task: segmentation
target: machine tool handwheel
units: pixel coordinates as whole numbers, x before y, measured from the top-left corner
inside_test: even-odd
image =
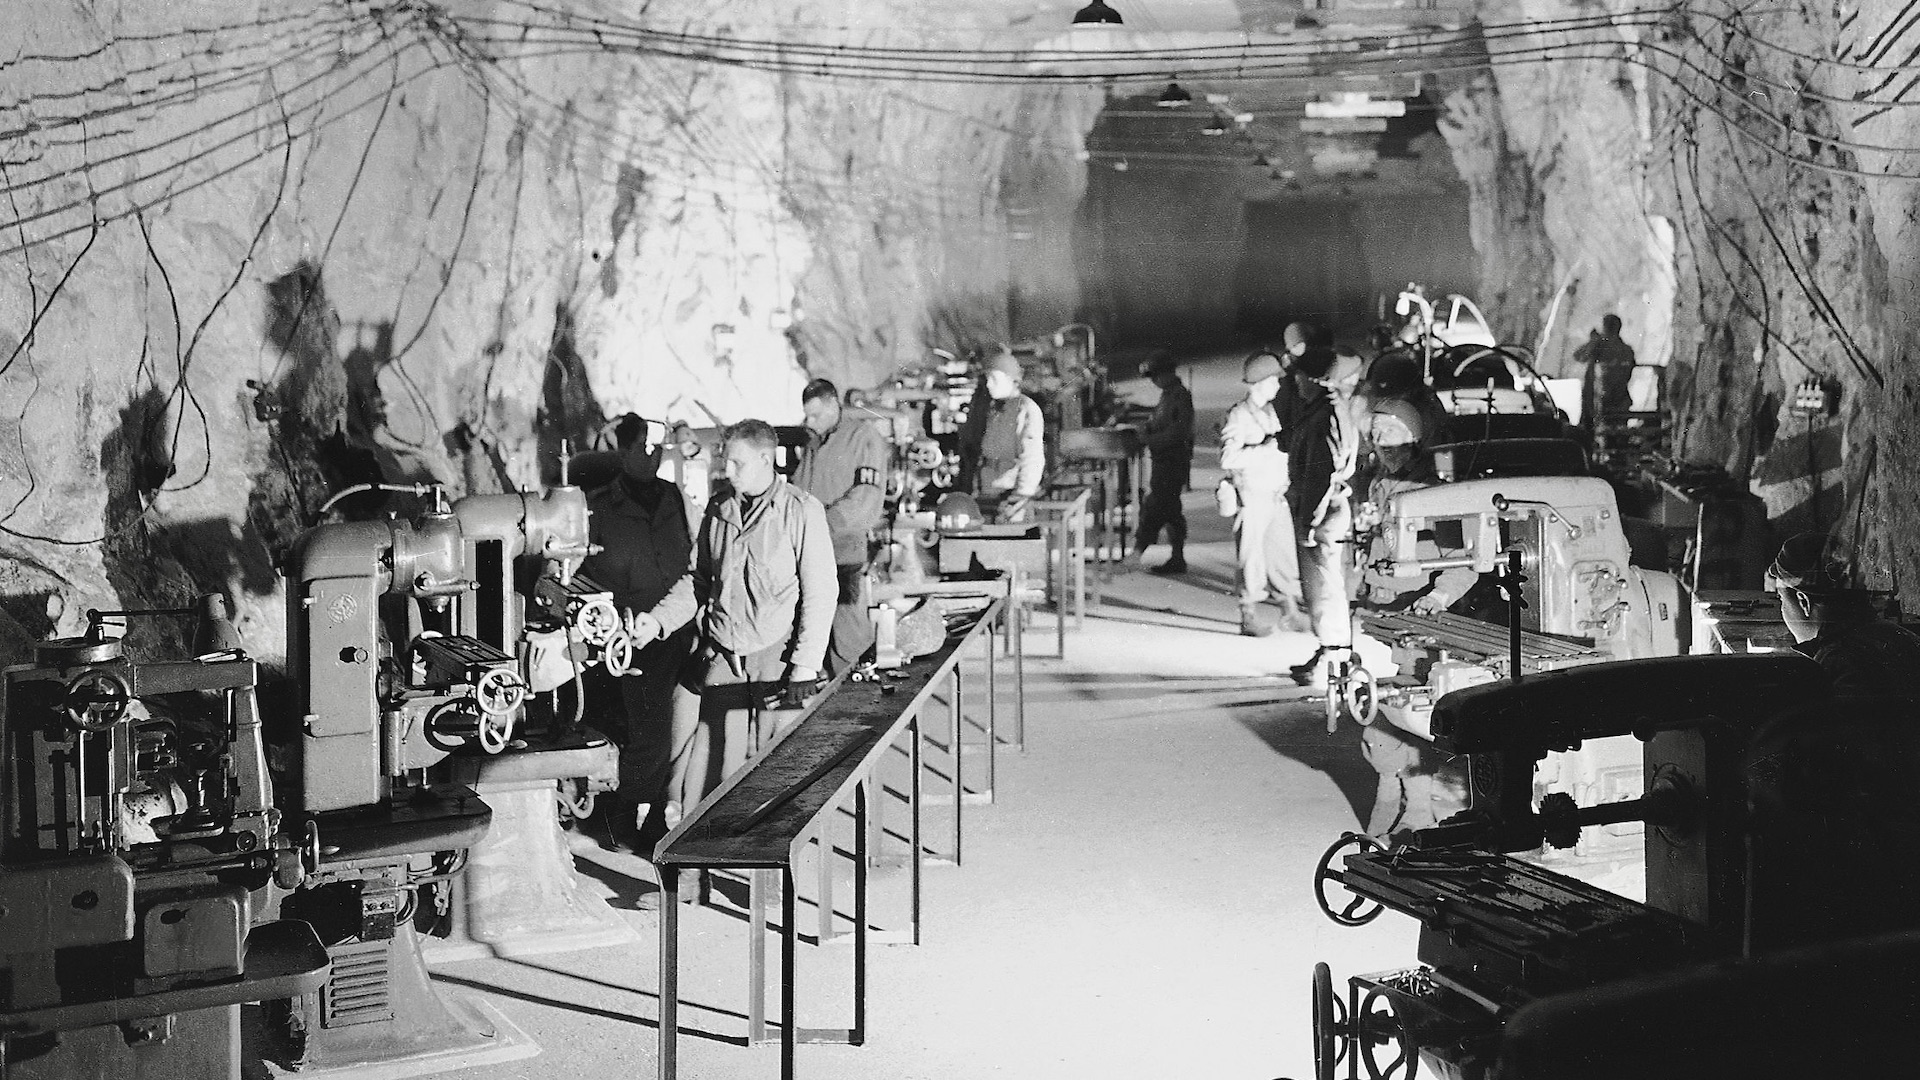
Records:
[[[1385,850],[1385,845],[1374,837],[1361,833],[1347,832],[1326,851],[1317,864],[1314,877],[1314,891],[1317,904],[1329,919],[1343,926],[1361,926],[1370,923],[1385,909],[1382,904],[1357,895],[1343,908],[1336,911],[1323,886],[1329,881],[1344,883],[1344,875],[1333,867],[1334,859],[1351,845],[1357,853],[1369,850]]]
[[[577,821],[583,821],[592,815],[596,801],[596,793],[587,787],[587,781],[582,778],[557,781],[555,792],[558,805],[565,816]]]
[[[1336,680],[1329,680],[1323,699],[1323,708],[1327,734],[1331,736],[1337,732],[1339,718],[1342,706],[1342,692],[1340,683]]]
[[[1394,1013],[1390,999],[1379,987],[1370,990],[1361,1001],[1352,1022],[1353,1040],[1357,1045],[1358,1060],[1364,1065],[1369,1080],[1415,1080],[1418,1072],[1418,1050],[1400,1017]],[[1392,1041],[1398,1045],[1398,1055],[1381,1068],[1377,1060],[1374,1047],[1388,1041],[1384,1033],[1391,1033]],[[1377,1012],[1376,1003],[1381,1007]]]
[[[610,600],[594,599],[583,604],[575,615],[575,624],[582,640],[591,646],[601,646],[606,644],[620,631],[621,621],[618,611]]]
[[[474,699],[482,713],[488,715],[498,715],[509,714],[523,703],[528,688],[518,674],[504,668],[494,668],[481,675],[474,686]]]
[[[1379,698],[1377,680],[1365,667],[1355,663],[1343,681],[1341,698],[1347,712],[1362,726],[1369,726],[1379,717]]]
[[[1352,1047],[1351,1029],[1345,1003],[1333,992],[1331,970],[1325,962],[1315,964],[1312,980],[1312,1013],[1315,1080],[1335,1080],[1338,1065],[1345,1060]]]
[[[482,750],[489,754],[500,754],[511,743],[515,725],[514,712],[493,713],[483,711],[479,716],[475,737]]]
[[[474,701],[468,698],[454,698],[435,707],[429,712],[422,727],[424,739],[436,749],[449,753],[456,752],[476,737],[485,724],[485,714],[481,712]]]
[[[125,716],[132,697],[130,686],[124,678],[115,672],[90,668],[75,677],[65,685],[63,707],[69,722],[81,730],[95,733],[108,731]]]
[[[623,631],[617,631],[605,641],[602,657],[602,662],[607,674],[617,677],[621,677],[633,672],[633,662],[634,650],[632,637]]]

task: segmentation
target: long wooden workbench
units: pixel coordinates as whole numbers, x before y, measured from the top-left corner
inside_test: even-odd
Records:
[[[902,734],[909,738],[910,778],[910,943],[919,944],[922,883],[922,711],[938,688],[946,687],[953,814],[952,862],[960,861],[962,807],[968,802],[962,774],[966,729],[961,698],[961,663],[970,649],[979,652],[987,674],[986,747],[989,779],[996,742],[994,629],[1013,610],[1003,577],[978,583],[997,594],[969,627],[949,635],[940,649],[879,682],[841,682],[700,804],[657,847],[653,861],[661,873],[659,1078],[673,1080],[677,1076],[679,907],[677,897],[679,870],[732,870],[750,873],[749,1042],[765,1037],[765,896],[777,873],[781,898],[781,1076],[792,1080],[796,1045],[801,1041],[861,1044],[865,1035],[866,964],[870,932],[867,907],[870,830],[878,833],[874,789],[880,765]],[[850,799],[854,816],[853,1023],[850,1029],[800,1029],[796,1018],[796,867],[807,846],[818,841],[823,869],[833,846],[825,831]],[[821,870],[822,941],[826,941],[833,906],[828,872]]]

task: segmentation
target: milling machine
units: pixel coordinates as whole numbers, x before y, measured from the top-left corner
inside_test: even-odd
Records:
[[[520,659],[527,680],[536,679],[533,642],[544,639],[565,656],[551,695],[534,694],[523,704],[508,745],[496,754],[488,747],[463,746],[435,771],[441,778],[473,788],[495,812],[488,835],[472,850],[463,874],[438,888],[429,961],[440,962],[491,953],[519,955],[631,943],[635,932],[604,903],[579,892],[560,814],[583,818],[591,812],[595,796],[618,785],[618,749],[602,735],[583,726],[585,690],[582,669],[598,663],[614,676],[626,673],[634,653],[610,594],[577,571],[589,548],[586,497],[571,484],[564,456],[559,486],[539,495],[528,492],[465,496],[451,511],[460,526],[463,563],[477,588],[455,602],[459,631]]]
[[[1583,476],[1520,476],[1452,482],[1398,491],[1385,500],[1370,539],[1366,581],[1409,595],[1434,574],[1466,575],[1479,581],[1447,611],[1426,616],[1406,608],[1358,610],[1357,621],[1366,634],[1389,645],[1398,675],[1378,681],[1360,666],[1339,671],[1328,694],[1329,729],[1342,706],[1364,724],[1383,722],[1430,754],[1433,703],[1452,691],[1509,678],[1616,660],[1678,655],[1684,648],[1687,607],[1673,575],[1634,566],[1611,488],[1602,479]],[[1627,797],[1641,788],[1639,751],[1630,740],[1590,739],[1579,750],[1554,755],[1534,778],[1541,791],[1558,791],[1591,803]],[[1370,822],[1369,830],[1379,835],[1428,826],[1458,808],[1458,796],[1439,785],[1430,790],[1413,786],[1396,820]],[[1637,851],[1637,828],[1623,825],[1589,834],[1576,855],[1609,863]],[[1495,595],[1499,567],[1517,560],[1518,611]]]
[[[193,609],[91,613],[85,636],[42,641],[32,663],[6,668],[0,707],[0,760],[5,761],[0,836],[0,1077],[125,1077],[198,1079],[239,1076],[241,1003],[313,992],[329,977],[328,955],[305,922],[265,919],[270,882],[297,887],[306,869],[273,804],[256,691],[256,665],[239,648],[221,596],[208,595]],[[134,656],[108,626],[129,617],[192,615],[201,620],[188,658],[147,659]]]
[[[1596,665],[1455,692],[1433,710],[1434,742],[1468,759],[1477,805],[1390,848],[1357,833],[1341,839],[1322,858],[1313,883],[1324,913],[1343,925],[1362,925],[1390,907],[1420,921],[1418,968],[1351,978],[1344,1000],[1334,995],[1329,966],[1317,964],[1312,985],[1316,1077],[1331,1080],[1344,1060],[1348,1077],[1412,1077],[1420,1064],[1440,1076],[1540,1077],[1836,1074],[1893,1050],[1920,1015],[1920,1002],[1888,956],[1908,965],[1920,951],[1916,822],[1906,792],[1920,749],[1911,703],[1835,700],[1820,666],[1789,653],[1662,658]],[[1550,753],[1624,733],[1644,742],[1646,786],[1639,799],[1583,806],[1561,792],[1535,800],[1532,772]],[[1585,829],[1628,820],[1643,822],[1648,900],[1643,905],[1511,856],[1543,842],[1570,847]],[[1877,1017],[1876,1034],[1864,1034],[1847,1017]],[[1329,881],[1353,894],[1342,908],[1327,894]],[[1855,1036],[1833,1039],[1843,1023]]]
[[[288,561],[289,666],[297,685],[302,723],[285,810],[301,831],[309,875],[282,910],[313,923],[334,959],[334,976],[320,991],[281,1004],[274,1016],[288,1064],[309,1068],[406,1061],[417,1072],[523,1057],[538,1050],[503,1020],[443,999],[428,981],[414,924],[425,890],[435,911],[452,914],[448,882],[461,875],[472,850],[484,844],[495,812],[474,788],[495,783],[538,790],[539,809],[508,814],[517,828],[556,833],[554,781],[588,776],[610,785],[617,776],[613,747],[556,721],[537,733],[520,730],[530,687],[522,669],[523,597],[546,597],[547,607],[617,660],[623,649],[605,597],[572,573],[588,552],[585,494],[565,484],[546,493],[475,497],[450,510],[436,488],[429,509],[417,519],[321,524],[306,532]],[[469,893],[503,900],[502,889],[469,885]],[[468,909],[466,930],[480,924]]]

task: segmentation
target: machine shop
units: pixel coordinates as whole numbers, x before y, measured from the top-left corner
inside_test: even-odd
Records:
[[[0,989],[0,1080],[521,1080],[527,1078],[1539,1080],[1906,1075],[1920,1016],[1920,542],[1919,117],[1908,98],[1920,23],[1889,0],[1766,9],[1717,0],[1599,6],[1481,0],[988,0],[968,6],[845,0],[176,0],[17,0],[0,26]]]

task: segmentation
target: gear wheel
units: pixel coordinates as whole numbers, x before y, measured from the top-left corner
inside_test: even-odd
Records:
[[[1582,829],[1577,817],[1578,808],[1571,795],[1561,792],[1555,792],[1543,795],[1538,812],[1544,837],[1547,843],[1558,850],[1575,847]]]

